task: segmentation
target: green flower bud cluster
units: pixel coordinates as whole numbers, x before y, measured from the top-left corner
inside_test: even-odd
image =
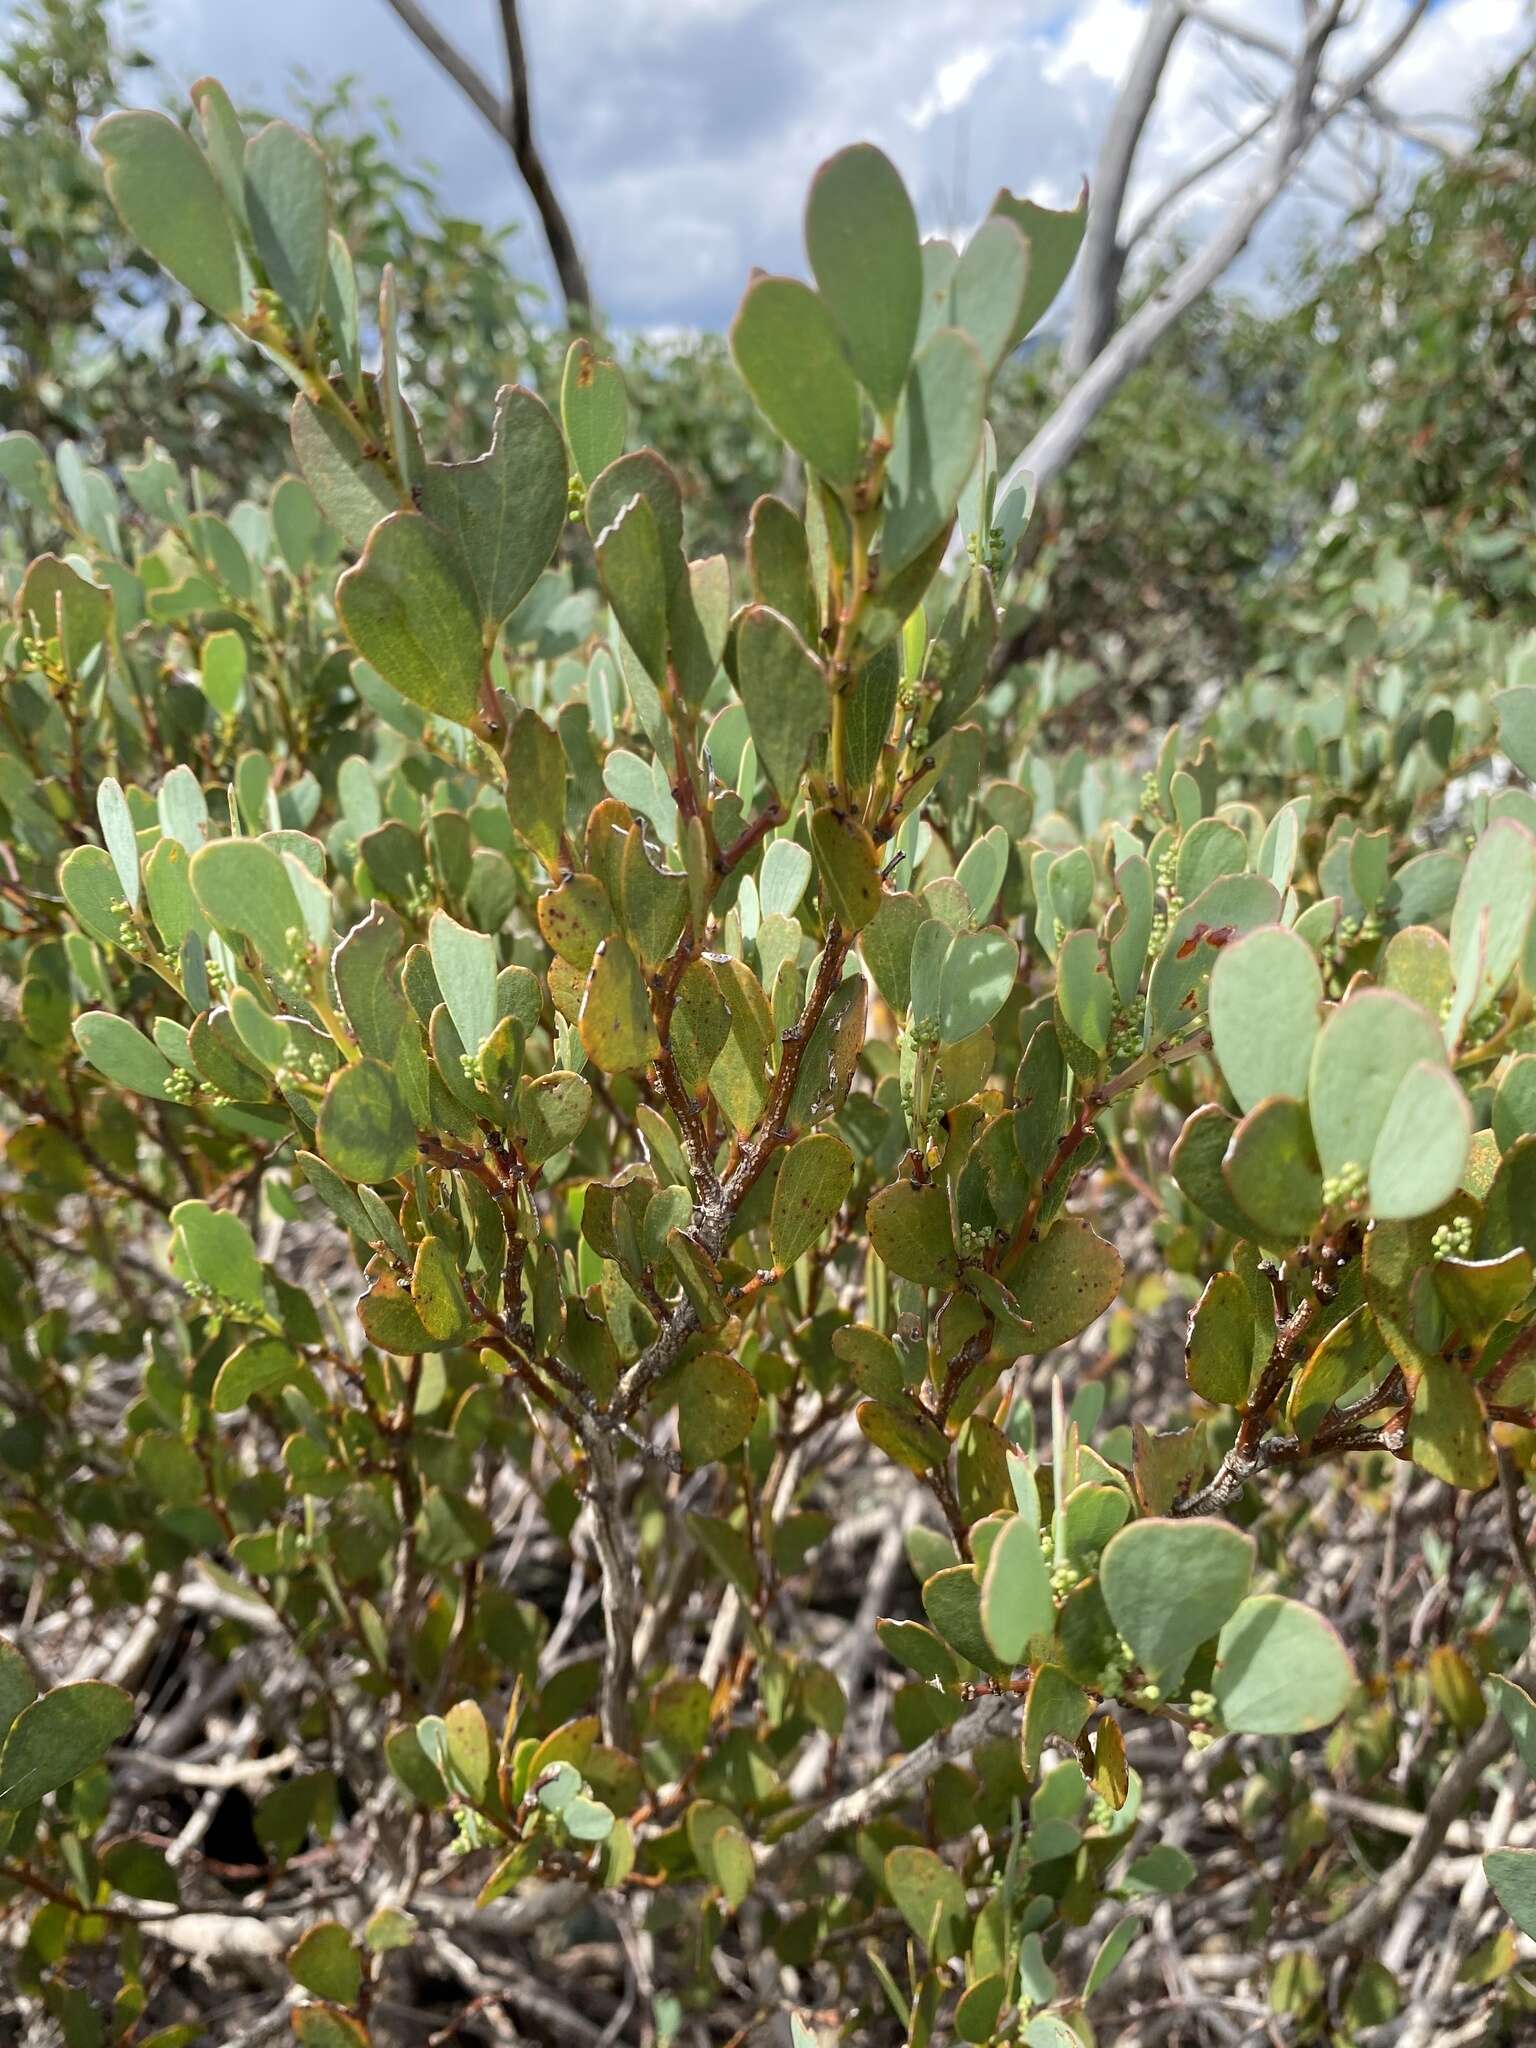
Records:
[[[1140,790],[1139,808],[1146,817],[1154,817],[1162,815],[1162,800],[1160,786],[1155,772],[1149,771],[1143,776]]]
[[[957,1232],[957,1247],[963,1260],[981,1258],[993,1243],[993,1233],[981,1226],[961,1222]]]
[[[1437,1226],[1431,1239],[1432,1255],[1436,1261],[1450,1258],[1464,1260],[1473,1256],[1473,1229],[1471,1216],[1461,1215]]]
[[[1097,1793],[1090,1803],[1088,1815],[1089,1826],[1099,1829],[1107,1829],[1113,1825],[1115,1818],[1115,1810],[1106,1798]]]
[[[1383,937],[1384,928],[1381,918],[1374,910],[1358,918],[1347,916],[1341,919],[1335,931],[1330,957],[1336,967],[1344,965],[1347,954],[1357,946],[1375,944]]]
[[[1117,1017],[1112,1030],[1110,1046],[1111,1058],[1116,1061],[1126,1061],[1140,1054],[1145,1033],[1146,998],[1138,995]]]
[[[1134,1654],[1123,1636],[1116,1638],[1116,1648],[1099,1674],[1098,1689],[1107,1698],[1119,1697],[1127,1675],[1134,1662]]]
[[[246,1317],[250,1316],[252,1304],[240,1302],[216,1289],[194,1276],[183,1283],[183,1292],[208,1315],[221,1318],[228,1315]]]
[[[585,511],[585,486],[580,475],[574,472],[568,479],[567,506],[567,516],[570,521],[579,523],[583,520]]]
[[[1337,1173],[1323,1178],[1322,1196],[1325,1209],[1349,1209],[1358,1206],[1363,1200],[1367,1190],[1368,1178],[1366,1169],[1356,1162],[1347,1162]]]
[[[109,907],[112,914],[118,921],[118,943],[125,950],[135,950],[139,943],[140,935],[132,920],[132,914],[128,902],[123,898],[116,898]]]
[[[468,1808],[458,1807],[452,1812],[456,1830],[455,1853],[466,1854],[494,1845],[499,1837],[482,1815]]]
[[[328,1076],[329,1070],[324,1054],[317,1048],[301,1060],[296,1057],[282,1063],[275,1072],[274,1078],[279,1086],[291,1089],[301,1089],[307,1085],[323,1085]]]
[[[174,1068],[165,1083],[167,1096],[176,1103],[184,1105],[191,1101],[199,1085],[195,1075],[182,1068]]]
[[[206,971],[209,988],[215,995],[224,993],[229,985],[229,978],[223,963],[216,959],[209,959]]]
[[[1006,565],[1003,533],[1000,526],[992,525],[984,539],[978,530],[967,535],[967,554],[975,566],[987,568],[994,577],[1000,577]]]

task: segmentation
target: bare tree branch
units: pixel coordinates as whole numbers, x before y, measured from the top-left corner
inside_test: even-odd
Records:
[[[588,276],[566,214],[556,194],[533,135],[527,61],[515,0],[497,0],[508,69],[510,95],[503,100],[465,54],[437,27],[416,0],[386,0],[392,11],[507,145],[535,207],[564,300],[567,325],[576,331],[587,331],[592,323],[594,307]]]
[[[1124,86],[1117,100],[1090,185],[1089,216],[1079,256],[1072,322],[1065,350],[1067,373],[1078,377],[1098,355],[1113,332],[1127,248],[1119,239],[1118,229],[1138,145],[1154,110],[1164,70],[1185,16],[1181,0],[1154,0]]]
[[[1131,374],[1147,361],[1163,338],[1229,268],[1248,243],[1259,222],[1288,185],[1315,139],[1397,56],[1429,8],[1429,0],[1413,0],[1397,29],[1325,97],[1320,95],[1325,50],[1344,13],[1344,0],[1330,0],[1312,13],[1290,83],[1274,122],[1271,141],[1251,183],[1236,197],[1214,232],[1137,311],[1070,387],[999,486],[999,498],[1026,473],[1042,486],[1056,477],[1078,449],[1100,411]]]

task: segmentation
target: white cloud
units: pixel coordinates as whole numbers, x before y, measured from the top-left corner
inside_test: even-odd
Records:
[[[1076,71],[1088,71],[1094,78],[1118,85],[1127,67],[1142,28],[1144,8],[1130,0],[1089,0],[1079,9],[1044,66],[1043,76],[1051,83],[1063,83]]]
[[[907,113],[906,118],[912,127],[919,130],[929,128],[938,116],[955,112],[969,98],[974,87],[986,74],[994,53],[987,46],[973,46],[940,66],[933,88]]]
[[[869,138],[890,152],[910,186],[926,232],[963,231],[977,220],[1000,184],[1058,206],[1076,199],[1146,17],[1142,0],[727,0],[523,0],[537,131],[607,312],[624,325],[724,324],[752,265],[804,271],[801,222],[805,188],[818,162],[851,139]],[[492,221],[529,220],[527,201],[504,148],[379,0],[265,0],[255,9],[220,0],[156,0],[145,34],[176,91],[212,70],[242,96],[279,104],[299,63],[316,83],[355,71],[364,95],[390,98],[402,122],[404,154],[439,165],[449,204]],[[1439,0],[1386,80],[1384,97],[1411,114],[1459,112],[1520,44],[1526,0]],[[1244,99],[1207,32],[1191,24],[1181,33],[1139,161],[1135,192],[1152,194],[1226,134]],[[1287,196],[1265,224],[1240,274],[1250,284],[1283,261],[1306,228],[1338,219],[1353,194],[1342,157],[1319,154],[1315,175],[1323,190]],[[502,77],[493,0],[422,0],[494,81]],[[1251,174],[1252,158],[1240,158],[1187,203],[1179,223],[1192,234]],[[1272,34],[1294,34],[1300,7],[1277,0],[1222,0],[1223,9]],[[1347,47],[1362,50],[1399,19],[1406,0],[1365,0]],[[531,227],[515,244],[520,260],[543,273],[541,240]],[[136,76],[134,94],[152,98],[159,84]]]

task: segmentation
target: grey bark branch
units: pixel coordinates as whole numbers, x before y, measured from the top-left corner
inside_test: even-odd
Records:
[[[589,280],[568,218],[558,198],[533,135],[527,61],[515,0],[498,0],[498,12],[508,67],[509,93],[504,100],[463,52],[439,29],[416,0],[386,0],[391,10],[506,144],[533,203],[564,300],[567,325],[580,332],[591,329],[594,307]]]
[[[1088,221],[1078,259],[1072,320],[1063,355],[1068,375],[1079,377],[1104,347],[1114,330],[1121,280],[1128,250],[1119,238],[1119,228],[1137,149],[1154,110],[1164,70],[1185,18],[1181,0],[1154,0],[1123,88],[1116,103],[1091,180]]]
[[[1236,198],[1214,232],[1135,313],[1069,388],[998,487],[999,500],[1026,474],[1042,488],[1064,470],[1100,412],[1129,377],[1148,360],[1162,339],[1223,275],[1247,245],[1258,224],[1293,177],[1307,150],[1335,117],[1362,94],[1399,53],[1428,9],[1429,0],[1413,0],[1398,28],[1325,98],[1319,96],[1324,51],[1341,20],[1344,0],[1333,0],[1314,12],[1274,125],[1273,135],[1252,183]]]
[[[861,1788],[831,1802],[761,1855],[758,1866],[759,1881],[773,1877],[814,1854],[845,1829],[861,1826],[916,1791],[939,1766],[971,1752],[980,1742],[1013,1729],[1023,1704],[1016,1696],[1004,1694],[984,1697],[950,1728],[939,1732]]]

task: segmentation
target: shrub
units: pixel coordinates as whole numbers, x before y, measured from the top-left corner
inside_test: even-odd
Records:
[[[1027,493],[996,504],[983,430],[989,375],[1041,318],[1070,265],[1081,223],[1003,194],[963,252],[920,244],[892,167],[866,145],[818,173],[805,216],[814,285],[758,276],[730,347],[760,410],[806,472],[803,503],[759,498],[745,537],[746,588],[719,556],[687,561],[679,489],[660,455],[629,446],[615,365],[578,343],[552,408],[524,388],[500,393],[478,460],[429,459],[402,389],[410,326],[388,283],[374,364],[318,151],[282,122],[247,137],[216,86],[197,92],[201,144],[162,115],[113,114],[96,132],[127,228],[293,385],[299,474],[222,519],[154,449],[115,481],[14,434],[2,473],[61,546],[17,576],[6,651],[4,889],[14,1010],[2,1026],[12,1106],[1,1437],[17,1601],[0,1655],[0,1895],[22,1919],[19,1992],[70,2041],[189,2041],[240,1972],[281,1958],[306,2042],[426,2039],[420,2000],[451,2000],[452,2033],[505,2005],[542,2039],[596,2039],[581,1984],[536,1978],[509,1946],[540,1927],[616,1930],[638,2037],[745,2028],[793,2006],[870,2039],[1093,2040],[1093,2015],[1132,1995],[1148,1905],[1172,1901],[1202,1874],[1185,1848],[1189,1774],[1279,1799],[1293,1751],[1377,1742],[1371,1631],[1300,1599],[1313,1496],[1293,1476],[1353,1472],[1372,1498],[1393,1462],[1477,1495],[1502,1464],[1516,1534],[1536,1398],[1536,766],[1530,651],[1509,648],[1510,687],[1448,708],[1499,771],[1438,815],[1361,732],[1399,728],[1413,683],[1373,669],[1336,732],[1292,761],[1239,712],[1221,742],[1173,732],[1147,762],[1028,785],[994,725],[995,577],[1029,516]],[[1334,1861],[1301,1886],[1286,1941],[1254,1963],[1279,2011],[1325,2021],[1320,1956],[1345,1955],[1378,1926],[1381,1883]],[[1477,1742],[1531,1762],[1530,1577],[1476,1610],[1495,1709]],[[1442,1756],[1489,1708],[1461,1649],[1447,1643],[1429,1740]],[[1184,1381],[1147,1388],[1130,1319],[1189,1306]],[[1535,1934],[1531,1848],[1501,1847],[1487,1875],[1516,1923]],[[246,1815],[241,1854],[199,1853],[201,1814]],[[1420,1840],[1480,1791],[1475,1758]]]

